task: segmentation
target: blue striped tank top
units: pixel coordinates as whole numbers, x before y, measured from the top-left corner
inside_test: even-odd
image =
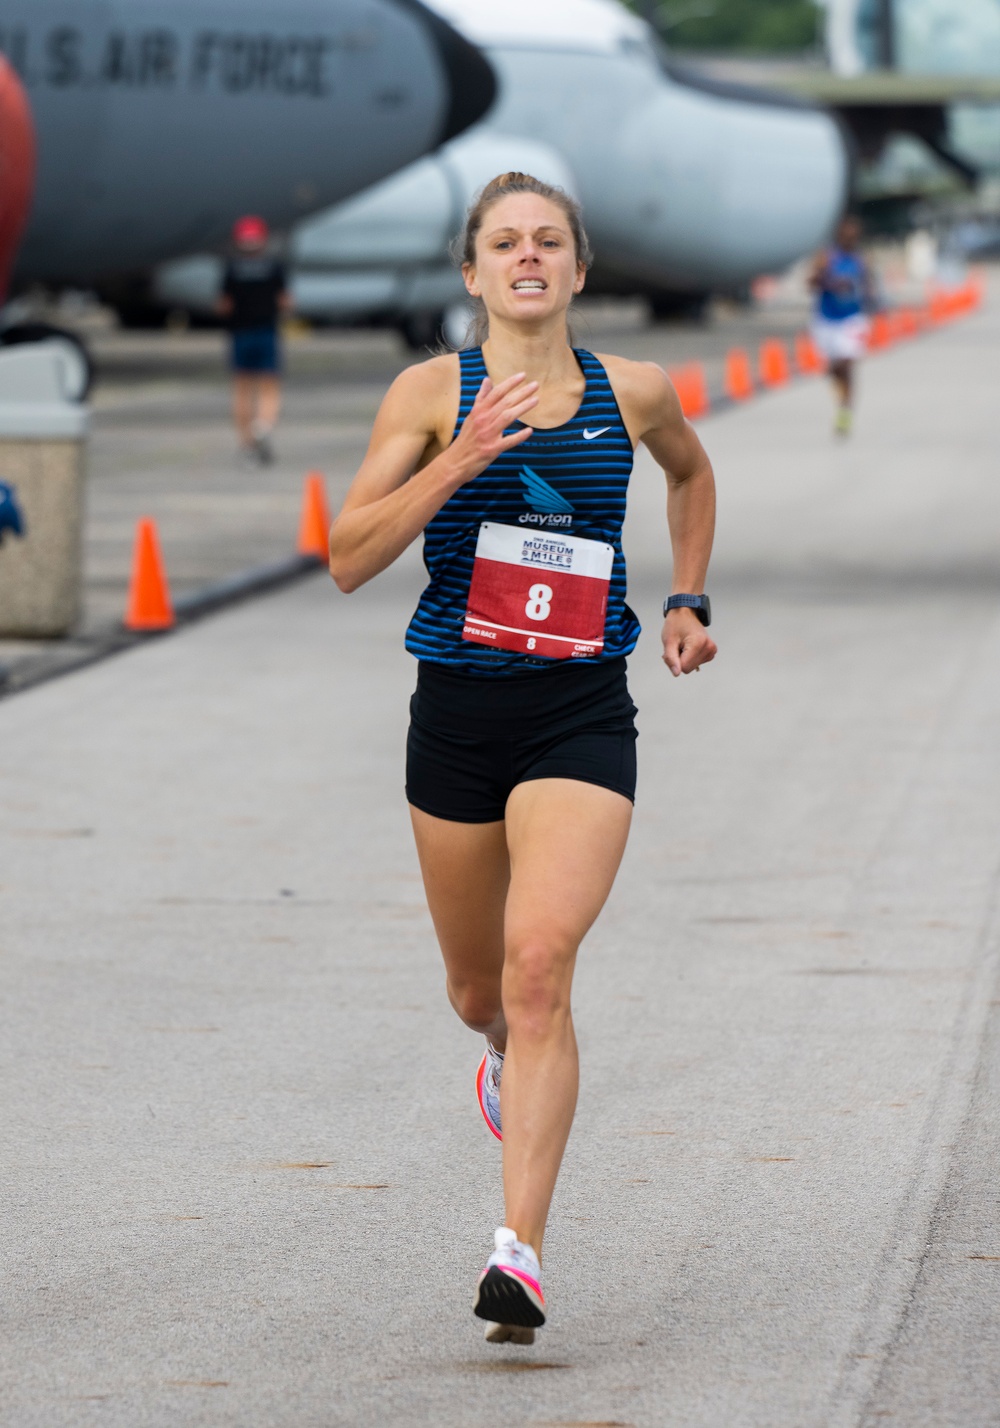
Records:
[[[459,488],[429,522],[424,533],[424,561],[430,577],[406,633],[406,648],[419,659],[473,675],[517,674],[530,667],[550,667],[565,662],[471,643],[462,638],[478,535],[483,521],[543,533],[548,530],[609,544],[614,550],[602,652],[578,662],[591,664],[620,658],[634,650],[641,626],[626,602],[626,571],[621,542],[628,484],[633,464],[633,448],[604,367],[590,352],[573,349],[586,380],[584,396],[575,415],[560,427],[535,429],[529,439],[502,455],[480,474]],[[461,392],[455,437],[468,414],[487,371],[480,347],[460,352]]]

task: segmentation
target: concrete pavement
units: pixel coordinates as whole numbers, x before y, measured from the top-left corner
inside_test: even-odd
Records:
[[[633,838],[614,896],[582,953],[575,1000],[583,1063],[582,1095],[545,1249],[551,1321],[530,1351],[485,1346],[467,1303],[500,1210],[498,1157],[472,1094],[479,1047],[448,1010],[402,801],[402,744],[413,671],[400,637],[421,580],[416,553],[348,601],[320,578],[0,705],[0,931],[5,1099],[4,1417],[17,1428],[198,1424],[286,1428],[338,1425],[633,1425],[637,1428],[870,1428],[878,1421],[965,1428],[998,1423],[1000,1235],[995,1191],[1000,1067],[997,894],[1000,853],[1000,505],[996,498],[998,315],[995,309],[868,363],[856,438],[835,445],[825,387],[808,383],[703,424],[722,492],[712,584],[721,654],[710,671],[674,683],[657,662],[657,609],[668,577],[661,477],[640,458],[628,530],[633,600],[648,627],[629,673],[640,714],[640,793]]]

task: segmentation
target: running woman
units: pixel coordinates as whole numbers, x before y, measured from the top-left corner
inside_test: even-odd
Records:
[[[852,430],[855,364],[866,351],[869,328],[867,313],[873,305],[873,286],[869,269],[858,251],[861,233],[858,219],[847,215],[839,222],[833,247],[818,256],[809,281],[815,296],[813,335],[815,344],[827,361],[838,403],[835,433],[847,437]]]
[[[641,440],[665,472],[675,594],[664,604],[663,659],[674,676],[693,672],[715,656],[704,583],[714,531],[714,482],[711,466],[664,372],[658,367],[572,348],[566,314],[592,260],[578,205],[562,191],[521,173],[506,173],[488,184],[468,214],[462,247],[464,283],[480,309],[474,347],[410,367],[396,379],[379,410],[367,455],[331,531],[330,570],[341,591],[352,591],[387,568],[420,534],[430,579],[408,628],[406,646],[419,660],[407,752],[407,794],[428,903],[445,963],[448,997],[462,1021],[487,1039],[476,1081],[481,1113],[502,1147],[505,1217],[477,1286],[473,1308],[491,1342],[530,1343],[546,1316],[539,1268],[544,1229],[577,1098],[578,1063],[569,996],[577,950],[608,896],[625,847],[634,800],[636,731],[624,664],[640,630],[627,604],[621,532],[634,447]]]

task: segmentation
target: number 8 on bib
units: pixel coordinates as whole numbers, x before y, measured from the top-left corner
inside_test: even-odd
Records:
[[[589,657],[600,653],[603,647],[608,594],[615,550],[610,544],[557,533],[483,522],[479,531],[463,631],[465,641],[501,649],[559,659]]]

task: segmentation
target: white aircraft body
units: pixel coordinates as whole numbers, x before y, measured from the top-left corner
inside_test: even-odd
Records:
[[[342,321],[364,316],[415,323],[463,292],[448,257],[448,245],[474,192],[495,173],[518,167],[557,179],[580,197],[598,259],[587,285],[591,291],[647,294],[656,306],[669,307],[680,295],[739,289],[760,272],[780,270],[824,241],[841,210],[849,183],[849,161],[839,126],[824,111],[799,101],[696,79],[671,65],[648,25],[613,0],[430,0],[437,12],[484,52],[499,78],[499,99],[485,119],[439,152],[350,201],[300,225],[291,237],[295,297],[304,313]],[[159,275],[158,292],[167,303],[198,306],[180,269]]]
[[[745,91],[679,80],[649,27],[614,0],[511,0],[499,7],[490,0],[433,0],[434,8],[486,51],[500,80],[500,98],[482,127],[543,140],[554,146],[573,170],[599,260],[595,276],[610,286],[640,278],[652,288],[691,290],[740,285],[762,271],[782,268],[823,239],[842,205],[848,176],[848,160],[836,125],[821,111],[760,94],[750,101]]]

